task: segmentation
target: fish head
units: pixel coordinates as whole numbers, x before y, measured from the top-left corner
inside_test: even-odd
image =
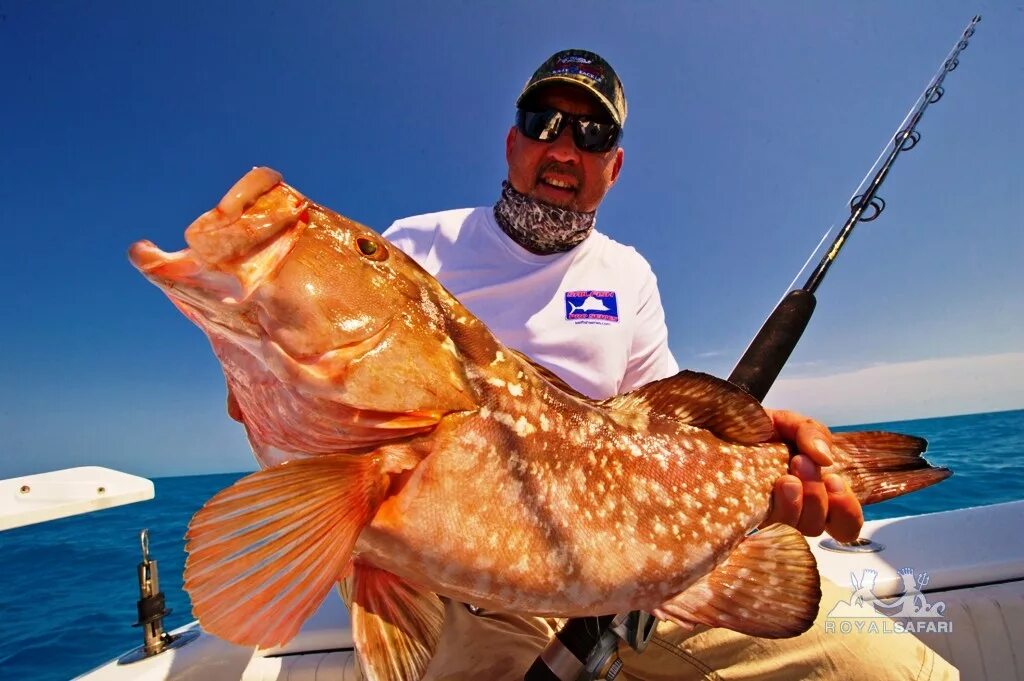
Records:
[[[247,356],[248,373],[262,373],[260,380],[277,381],[303,393],[358,409],[392,413],[451,411],[472,408],[475,400],[449,333],[454,298],[416,263],[374,231],[314,203],[283,182],[278,172],[258,167],[242,177],[214,209],[199,217],[184,233],[188,248],[168,254],[146,240],[135,243],[128,254],[133,264],[189,318],[206,332],[223,364],[226,356]]]

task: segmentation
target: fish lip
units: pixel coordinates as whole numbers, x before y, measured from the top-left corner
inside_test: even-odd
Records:
[[[140,240],[131,245],[128,252],[129,259],[138,270],[145,274],[150,274],[162,267],[177,264],[193,265],[198,269],[201,265],[188,248],[173,252],[164,251],[148,240]]]

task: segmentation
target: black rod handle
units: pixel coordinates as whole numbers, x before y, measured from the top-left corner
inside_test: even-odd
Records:
[[[604,616],[569,619],[563,627],[552,639],[524,676],[524,681],[575,681],[583,670],[589,656],[614,618],[614,614]]]
[[[765,322],[730,375],[728,381],[744,389],[759,400],[763,400],[784,366],[808,324],[816,304],[815,294],[801,289],[796,289],[787,294]]]

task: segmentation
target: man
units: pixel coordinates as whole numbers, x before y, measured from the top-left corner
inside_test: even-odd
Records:
[[[552,56],[533,74],[517,101],[517,117],[506,138],[508,178],[494,207],[448,211],[398,220],[383,234],[435,276],[505,343],[553,370],[576,389],[594,398],[606,398],[679,371],[668,346],[667,331],[655,277],[642,255],[594,230],[596,209],[621,172],[625,152],[618,144],[627,112],[624,90],[612,67],[596,53],[568,49]],[[753,638],[723,629],[687,631],[663,622],[650,648],[640,657],[623,650],[626,678],[663,679],[706,678],[804,679],[809,678],[957,678],[956,671],[912,637],[827,636],[819,623],[799,638],[774,641]],[[822,424],[790,412],[771,412],[778,435],[798,448],[789,474],[776,481],[768,523],[784,522],[813,537],[826,530],[839,540],[854,540],[863,524],[862,509],[842,477],[821,472],[830,464],[831,434]],[[555,630],[555,621],[506,613],[482,612],[449,600],[446,604],[445,630],[426,677],[430,679],[520,679]],[[849,596],[832,585],[825,585],[823,603]]]

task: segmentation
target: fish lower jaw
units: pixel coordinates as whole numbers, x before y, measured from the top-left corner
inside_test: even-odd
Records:
[[[174,252],[165,252],[149,240],[141,240],[131,245],[128,254],[131,263],[144,274],[159,273],[163,270],[173,270],[168,274],[177,274],[184,276],[196,274],[201,270],[201,265],[193,256],[189,248]]]

